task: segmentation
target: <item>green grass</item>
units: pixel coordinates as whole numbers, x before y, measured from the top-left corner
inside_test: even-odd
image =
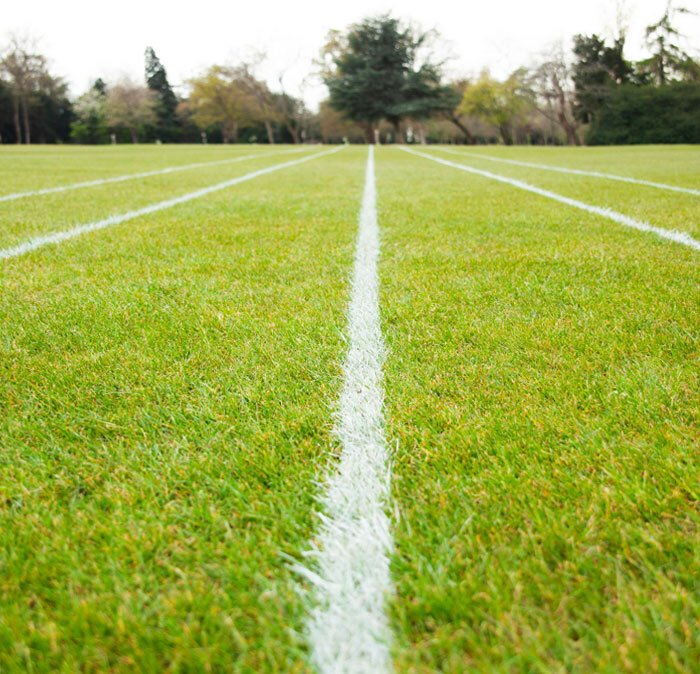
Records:
[[[282,554],[297,555],[313,533],[314,480],[329,458],[331,414],[343,352],[342,331],[364,163],[357,157],[327,157],[300,166],[285,181],[273,175],[161,213],[39,251],[4,265],[2,279],[2,371],[0,577],[0,671],[304,671],[299,598]]]
[[[314,495],[336,449],[331,432],[346,344],[343,336],[366,150],[353,148],[0,264],[0,672],[307,672],[303,602],[284,556],[298,557],[316,531]],[[700,260],[697,252],[522,191],[386,147],[377,151],[383,327],[387,342],[386,391],[388,434],[392,448],[396,551],[392,564],[396,592],[390,603],[396,672],[693,672],[699,659],[698,463]],[[0,148],[2,193],[257,152],[260,159],[0,204],[0,246],[136,208],[299,156],[265,157],[268,147]],[[698,236],[700,198],[596,179],[557,174],[465,158],[468,164]],[[477,152],[699,187],[700,153],[697,148],[476,148]],[[434,156],[463,160],[430,147]]]
[[[397,671],[406,672],[612,672],[692,671],[698,660],[697,440],[700,381],[698,362],[698,288],[700,269],[696,252],[518,190],[392,150],[382,150],[379,163],[380,218],[385,238],[382,267],[384,324],[390,351],[386,379],[390,439],[398,444],[394,470],[395,497],[401,511],[394,567],[398,595],[391,609],[398,632]],[[640,189],[637,201],[654,209],[658,194]],[[606,186],[606,194],[628,195],[629,185]],[[529,181],[542,186],[545,181],[533,173]]]

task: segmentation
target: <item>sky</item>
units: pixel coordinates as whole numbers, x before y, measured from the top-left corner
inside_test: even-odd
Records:
[[[436,29],[442,37],[441,55],[451,56],[447,69],[448,76],[473,76],[486,66],[498,77],[531,62],[550,45],[561,43],[568,48],[575,33],[595,33],[612,37],[621,21],[627,28],[627,57],[643,58],[643,28],[663,15],[667,0],[442,0],[404,0],[400,3],[366,0],[338,3],[326,0],[268,1],[199,0],[181,5],[166,0],[121,0],[117,3],[103,3],[92,0],[29,0],[4,3],[0,43],[12,32],[37,38],[40,51],[49,57],[52,71],[68,80],[73,96],[82,93],[97,76],[111,82],[125,75],[139,80],[143,75],[143,51],[151,45],[166,68],[171,84],[182,86],[213,63],[234,63],[263,52],[267,57],[258,67],[257,74],[278,89],[280,76],[286,93],[303,97],[313,110],[327,93],[319,78],[309,75],[329,29],[343,29],[366,16],[389,12],[424,29]],[[686,45],[694,54],[700,50],[700,17],[684,17],[679,24],[687,38]],[[700,13],[700,0],[686,0],[682,4]]]

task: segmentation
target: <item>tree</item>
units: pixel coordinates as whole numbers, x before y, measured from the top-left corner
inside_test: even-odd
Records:
[[[573,112],[575,100],[575,93],[570,70],[561,48],[555,47],[545,56],[544,60],[531,71],[529,79],[529,86],[532,93],[532,100],[536,108],[543,116],[559,125],[564,132],[568,143],[572,145],[581,145],[578,133],[578,124]]]
[[[14,136],[15,132],[12,113],[13,103],[13,97],[9,85],[0,78],[0,143],[14,142],[15,138]]]
[[[263,124],[265,128],[269,144],[274,144],[275,140],[274,136],[273,123],[280,121],[280,114],[275,103],[275,98],[266,83],[256,78],[253,71],[254,64],[245,62],[236,68],[239,84],[246,95],[250,109],[252,120]],[[265,58],[261,53],[258,57],[258,63]]]
[[[590,123],[611,94],[611,88],[631,81],[634,75],[634,68],[624,57],[625,39],[623,35],[616,39],[612,47],[607,46],[602,38],[594,34],[589,36],[583,35],[575,35],[573,51],[576,58],[572,68],[572,78],[575,89],[575,99],[573,105],[574,116],[584,123]]]
[[[46,73],[39,79],[37,88],[30,97],[29,115],[33,138],[40,143],[53,143],[69,140],[71,124],[74,116],[73,106],[68,96],[68,85],[60,78],[54,77]]]
[[[32,94],[38,90],[42,79],[49,78],[46,59],[43,55],[36,53],[34,44],[27,38],[20,38],[16,36],[11,36],[9,45],[5,52],[0,60],[0,72],[7,77],[12,99],[14,129],[16,142],[21,143],[23,138],[25,143],[31,143],[30,106]]]
[[[588,133],[587,140],[590,144],[620,144],[643,143],[647,144],[670,143],[700,143],[700,83],[690,82],[670,82],[664,86],[645,86],[623,85],[615,88]]]
[[[190,81],[191,90],[190,103],[193,121],[202,129],[215,125],[220,126],[224,143],[237,142],[240,128],[254,120],[254,105],[246,86],[241,80],[239,72],[234,67],[214,65],[203,75]]]
[[[324,143],[340,143],[346,140],[349,142],[362,142],[364,139],[364,130],[356,123],[349,120],[331,106],[329,101],[325,100],[320,103],[318,116],[321,136]]]
[[[108,133],[106,111],[107,90],[104,82],[99,77],[90,89],[77,99],[74,108],[76,118],[72,124],[71,133],[71,138],[78,143],[95,144],[107,142],[108,138]]]
[[[468,144],[475,144],[475,139],[470,129],[469,129],[462,113],[461,103],[464,97],[466,89],[470,84],[469,80],[464,79],[455,81],[448,85],[445,89],[442,99],[443,104],[439,110],[440,115],[456,126],[463,135]]]
[[[166,70],[151,47],[147,47],[145,51],[145,78],[147,86],[154,94],[155,102],[154,110],[156,118],[156,127],[158,136],[163,140],[168,141],[176,140],[178,136],[177,98],[168,81]]]
[[[681,15],[692,14],[690,10],[684,7],[674,7],[672,0],[668,0],[664,14],[658,21],[646,27],[645,34],[647,47],[652,51],[652,56],[639,64],[650,73],[658,85],[663,85],[675,79],[684,79],[692,81],[700,81],[700,65],[687,53],[681,48],[679,41],[682,36],[674,24],[675,19]]]
[[[156,102],[153,91],[145,87],[136,84],[132,81],[125,78],[108,89],[106,103],[106,115],[109,126],[114,127],[123,127],[127,129],[133,143],[138,143],[138,137],[147,125],[155,123],[157,118],[155,111]]]
[[[439,100],[444,93],[440,84],[440,66],[421,54],[431,35],[402,26],[398,20],[386,15],[366,19],[352,26],[344,36],[336,31],[330,33],[321,56],[322,77],[329,90],[331,105],[350,119],[365,126],[368,141],[373,142],[373,127],[382,119],[388,119],[394,127],[396,139],[401,142],[400,124],[403,118],[411,116],[421,119],[440,107]]]
[[[297,144],[301,142],[305,123],[308,116],[308,111],[302,99],[286,94],[283,89],[282,92],[274,93],[273,98],[274,105],[277,112],[279,121],[282,123],[291,137],[293,143]]]
[[[496,127],[504,144],[509,145],[513,144],[513,125],[526,110],[529,102],[523,81],[522,72],[518,70],[511,74],[505,81],[501,82],[492,77],[488,70],[484,70],[477,81],[470,86],[466,88],[459,110],[463,114],[474,116]]]

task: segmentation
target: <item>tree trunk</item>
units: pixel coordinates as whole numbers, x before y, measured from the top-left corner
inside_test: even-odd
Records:
[[[559,121],[561,126],[565,132],[567,139],[568,144],[571,145],[580,146],[580,140],[573,126],[566,117],[565,112],[559,111]]]
[[[133,144],[138,144],[138,137],[137,133],[136,128],[132,127],[129,127],[130,137],[131,135],[131,140]]]
[[[512,133],[511,129],[509,125],[499,125],[499,131],[504,144],[509,146],[513,144],[513,140]]]
[[[238,143],[238,131],[239,131],[237,122],[236,124],[235,122],[232,127],[231,139],[234,143]]]
[[[475,140],[473,136],[469,130],[459,119],[456,115],[450,115],[449,119],[464,135],[468,145],[475,145]]]
[[[300,140],[299,135],[299,131],[294,125],[288,124],[287,127],[292,137],[292,140],[293,144],[299,144]]]
[[[272,126],[270,121],[269,120],[265,120],[265,122],[264,122],[268,138],[268,142],[270,145],[274,144],[274,136]]]
[[[375,136],[372,122],[365,122],[364,126],[366,142],[371,145],[375,143]]]
[[[21,101],[22,105],[23,118],[24,126],[24,139],[26,144],[31,144],[31,137],[29,120],[28,111],[27,101],[25,97],[22,97]]]
[[[13,99],[13,119],[16,137],[16,143],[21,145],[22,139],[22,135],[21,130],[19,108],[19,99],[15,96]]]
[[[394,142],[397,144],[404,144],[404,140],[403,135],[401,131],[401,123],[400,119],[392,119],[391,122],[394,129],[394,137],[395,135]]]

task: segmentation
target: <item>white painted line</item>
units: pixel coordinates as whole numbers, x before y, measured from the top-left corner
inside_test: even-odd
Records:
[[[624,176],[595,171],[589,171],[545,164],[535,163],[495,157],[467,151],[458,151],[448,148],[436,147],[435,149],[457,155],[482,159],[490,161],[543,170],[578,175],[600,178],[623,182],[651,187],[660,189],[690,194],[700,196],[700,189],[683,187]]]
[[[380,326],[377,265],[379,250],[373,147],[370,146],[360,219],[348,320],[349,347],[344,368],[344,379],[335,431],[343,449],[335,473],[328,478],[322,504],[321,527],[312,549],[305,555],[311,559],[309,567],[296,565],[295,569],[313,584],[312,605],[307,624],[312,663],[320,674],[385,674],[392,669],[390,653],[391,634],[385,610],[385,602],[391,590],[390,557],[393,547],[389,518],[386,512],[390,495],[390,468],[383,413],[382,371],[384,347]]]
[[[6,259],[16,257],[50,244],[56,244],[88,232],[95,231],[184,203],[275,171],[300,164],[322,156],[340,151],[345,146],[339,146],[332,149],[295,160],[286,162],[268,167],[173,198],[155,203],[145,207],[124,213],[111,216],[101,220],[76,226],[70,229],[32,238],[10,248],[0,249],[0,259]]]
[[[0,195],[0,202],[15,200],[33,196],[45,195],[101,185],[126,181],[199,168],[219,165],[239,162],[257,158],[261,158],[283,154],[300,152],[306,150],[309,146],[289,150],[267,153],[252,154],[239,157],[207,162],[201,162],[177,166],[171,166],[166,168],[87,181],[29,191]]]
[[[634,219],[611,209],[595,206],[537,187],[525,182],[500,175],[466,165],[453,162],[405,147],[399,148],[414,155],[429,159],[438,163],[498,181],[548,198],[606,218],[628,227],[641,231],[652,233],[658,236],[690,247],[696,250],[700,250],[700,241],[694,238],[687,233],[674,230],[669,230],[654,226],[646,222]]]

